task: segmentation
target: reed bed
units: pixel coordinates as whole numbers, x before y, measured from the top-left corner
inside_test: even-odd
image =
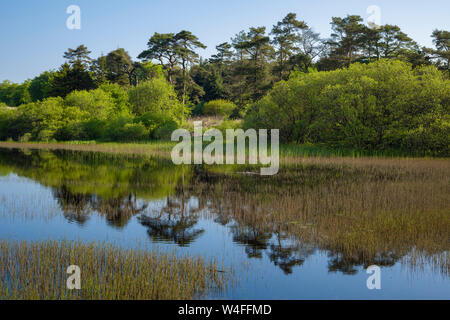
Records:
[[[278,174],[270,177],[262,177],[253,173],[260,172],[256,166],[197,166],[187,167],[189,173],[173,176],[171,186],[156,194],[178,198],[193,196],[199,199],[200,207],[225,224],[233,221],[235,233],[251,230],[262,239],[249,239],[249,235],[237,235],[248,243],[252,241],[261,247],[266,246],[265,241],[275,234],[296,239],[303,247],[316,248],[329,252],[332,257],[344,266],[353,265],[391,265],[399,260],[419,264],[426,262],[434,265],[444,274],[450,274],[450,265],[448,257],[450,246],[450,160],[445,158],[372,157],[358,156],[338,157],[326,156],[292,157],[281,158],[282,165]],[[169,175],[177,166],[163,171],[158,179],[149,172],[137,170],[124,179],[125,184],[135,177],[142,177],[125,189],[136,184],[135,190],[151,185],[143,177],[151,177],[160,184],[167,180]],[[77,181],[82,181],[79,176],[69,179],[70,175],[66,172],[63,179],[71,185]],[[136,167],[138,161],[131,156],[130,165]],[[92,176],[99,170],[96,166],[87,176]],[[109,185],[117,186],[119,180],[114,178]],[[111,171],[111,164],[105,164],[105,171]],[[120,163],[120,172],[124,172],[124,165]],[[43,181],[45,174],[39,174],[39,179]],[[97,157],[93,151],[88,158]]]
[[[89,243],[60,241],[28,242],[24,241],[18,242],[0,241],[0,299],[81,299],[86,300],[137,299],[141,300],[194,299],[221,292],[226,288],[231,277],[231,270],[226,270],[215,261],[205,261],[199,257],[177,257],[175,253],[169,254],[143,250],[125,250],[109,244],[99,243]],[[69,265],[78,265],[81,270],[81,290],[69,290],[66,286],[66,281],[69,276],[66,272]]]
[[[0,148],[18,148],[53,150],[87,151],[88,152],[98,152],[114,154],[153,155],[151,156],[169,157],[172,149],[177,143],[159,141],[154,142],[140,143],[98,143],[94,142],[86,143],[64,142],[51,142],[47,143],[39,142],[0,142]]]
[[[360,265],[391,265],[405,256],[410,256],[409,263],[426,261],[437,266],[443,274],[449,274],[450,265],[447,253],[450,249],[450,160],[444,159],[324,158],[313,157],[304,159],[295,165],[281,168],[278,175],[268,178],[252,175],[207,172],[195,182],[192,191],[203,199],[202,204],[210,206],[212,211],[219,215],[221,221],[234,221],[241,229],[245,227],[260,230],[260,235],[270,232],[296,238],[301,244],[327,251],[343,264]]]
[[[177,143],[169,141],[153,141],[138,143],[127,143],[107,142],[85,141],[53,142],[24,142],[0,141],[0,148],[23,148],[53,150],[64,150],[79,151],[100,152],[118,154],[151,155],[161,157],[170,158],[172,149]],[[359,150],[348,148],[332,148],[324,146],[293,144],[281,144],[279,150],[280,160],[286,160],[288,164],[301,158],[310,157],[314,157],[327,158],[332,157],[365,158],[370,157],[377,158],[393,158],[422,157],[428,155],[410,153],[392,150],[369,151],[365,150]],[[204,141],[204,147],[209,144]],[[248,146],[246,146],[246,151],[248,155]]]

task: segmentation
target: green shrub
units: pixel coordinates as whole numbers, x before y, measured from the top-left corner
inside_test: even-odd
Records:
[[[48,142],[48,141],[52,140],[55,132],[51,130],[45,129],[39,132],[37,136],[37,140],[40,141]]]
[[[145,140],[149,138],[149,132],[146,128],[142,123],[127,123],[125,125],[121,131],[121,136],[118,140],[127,141],[138,141]]]
[[[214,100],[210,101],[205,104],[204,103],[203,111],[204,115],[213,116],[221,116],[227,118],[231,115],[236,108],[236,105],[229,101],[220,99],[218,100]]]
[[[58,129],[54,136],[58,141],[62,141],[79,140],[87,139],[87,134],[86,136],[84,128],[84,124],[83,122],[75,121],[71,121],[64,126]]]
[[[9,106],[18,106],[22,104],[30,103],[32,100],[29,91],[30,81],[28,80],[21,84],[11,83],[10,81],[6,80],[0,83],[0,102],[2,102]]]
[[[53,98],[48,98],[40,102],[31,103],[19,106],[17,110],[17,114],[13,124],[12,125],[12,131],[17,138],[28,132],[32,134],[32,140],[39,140],[39,133],[44,130],[48,130],[55,133],[63,124],[63,117],[64,111],[62,98],[58,97],[51,97]]]
[[[82,135],[81,139],[84,140],[96,140],[105,137],[106,131],[107,122],[105,121],[100,120],[96,119],[91,119],[82,123]]]
[[[114,100],[109,93],[104,91],[100,89],[88,91],[83,90],[81,91],[74,91],[67,95],[65,99],[65,105],[69,107],[76,107],[83,111],[88,112],[91,118],[101,120],[106,120],[116,116],[116,106]]]
[[[167,132],[175,128],[184,121],[189,111],[188,107],[180,103],[173,87],[158,73],[152,74],[160,69],[147,63],[148,75],[156,76],[129,89],[121,87],[117,84],[103,84],[97,89],[88,91],[84,90],[71,92],[63,98],[59,97],[52,97],[39,101],[22,104],[16,108],[9,108],[2,100],[10,101],[15,98],[13,94],[20,91],[22,87],[28,88],[28,84],[20,86],[7,82],[0,83],[0,139],[5,140],[9,138],[31,140],[48,141],[55,139],[67,141],[74,140],[118,140],[123,141],[140,140],[156,137],[167,137]],[[50,77],[46,75],[34,81],[33,94],[33,99],[39,99],[48,94],[41,90],[43,85],[49,81]]]
[[[140,116],[147,112],[156,113],[163,113],[168,115],[177,121],[182,122],[188,113],[188,109],[180,103],[174,89],[165,79],[159,78],[155,78],[141,83],[135,87],[129,88],[129,99],[132,106],[132,110],[135,115]]]
[[[142,115],[135,118],[135,122],[139,122],[143,123],[150,133],[152,133],[159,127],[166,123],[167,122],[175,120],[169,115],[161,113],[160,113],[147,112]]]
[[[129,100],[128,90],[116,83],[105,83],[98,88],[109,94],[113,100],[114,104],[114,109],[113,111],[116,116],[123,115],[127,115],[131,114],[131,106]]]
[[[177,129],[178,129],[178,123],[173,120],[171,120],[166,122],[160,126],[156,129],[153,135],[154,138],[162,140],[170,140],[171,138],[172,132]]]
[[[18,136],[14,129],[14,124],[18,121],[16,120],[17,116],[17,108],[8,108],[5,103],[0,103],[0,139],[3,140],[14,137],[17,138]]]
[[[280,139],[285,142],[311,143],[315,144],[324,143],[331,146],[348,147],[373,150],[392,149],[424,153],[446,154],[450,143],[448,128],[450,121],[450,80],[444,78],[443,74],[432,66],[413,68],[408,63],[392,60],[383,60],[370,64],[353,64],[347,69],[325,72],[314,72],[306,74],[295,71],[288,81],[281,81],[263,98],[252,105],[245,117],[244,128],[255,128],[280,129]]]
[[[123,129],[125,125],[133,123],[133,118],[129,116],[127,117],[123,116],[115,118],[107,123],[105,133],[103,136],[105,138],[112,141],[124,141],[124,134]]]

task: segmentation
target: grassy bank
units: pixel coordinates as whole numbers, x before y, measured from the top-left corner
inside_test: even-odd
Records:
[[[73,141],[71,142],[51,142],[47,143],[43,142],[0,142],[0,148],[20,148],[37,149],[60,150],[82,151],[93,152],[100,152],[116,154],[154,155],[152,156],[170,157],[170,153],[173,147],[177,143],[160,141],[141,143],[117,143],[113,142],[107,143],[98,143],[94,141],[89,142]]]
[[[16,242],[0,241],[0,300],[7,299],[138,299],[152,300],[159,299],[194,299],[225,288],[227,284],[229,273],[223,272],[223,267],[218,265],[213,261],[207,262],[200,258],[187,257],[180,258],[172,254],[163,254],[141,250],[124,250],[111,245],[95,243],[65,242],[52,241],[46,242]],[[69,265],[78,265],[81,270],[81,290],[68,290],[65,285],[69,276],[66,271]]]
[[[164,157],[170,157],[171,150],[178,142],[164,141],[154,141],[139,143],[98,142],[92,141],[51,142],[18,142],[0,141],[0,148],[21,148],[38,149],[61,150],[100,152],[119,154],[150,155]],[[362,150],[347,148],[334,148],[326,146],[314,145],[282,144],[279,149],[280,159],[289,163],[293,160],[303,157],[340,157],[359,158],[368,157],[391,158],[422,157],[432,155],[409,153],[401,151],[392,150],[378,151]],[[205,141],[204,146],[209,145]]]

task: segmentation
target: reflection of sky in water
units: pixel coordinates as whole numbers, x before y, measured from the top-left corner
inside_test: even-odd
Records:
[[[436,273],[427,266],[422,270],[414,271],[398,262],[392,267],[382,268],[382,290],[367,290],[366,285],[367,275],[362,267],[356,267],[357,272],[349,276],[339,272],[329,272],[330,258],[326,252],[308,249],[306,255],[299,254],[296,258],[305,261],[298,265],[294,265],[290,274],[285,272],[270,259],[270,245],[276,246],[278,242],[275,236],[271,238],[268,245],[260,247],[259,252],[250,252],[248,247],[235,241],[232,224],[222,225],[214,221],[214,218],[203,210],[196,214],[199,218],[193,229],[202,231],[195,236],[192,242],[180,247],[170,240],[163,240],[159,237],[150,238],[147,232],[150,228],[143,226],[141,214],[134,216],[121,228],[115,227],[107,223],[105,217],[98,214],[89,214],[83,224],[66,219],[54,196],[53,190],[26,178],[21,178],[14,174],[0,177],[0,235],[1,239],[22,240],[38,240],[59,239],[112,242],[127,248],[140,247],[156,248],[162,251],[175,251],[181,255],[201,255],[207,258],[213,257],[229,266],[233,266],[238,280],[237,284],[224,294],[224,298],[241,299],[414,299],[418,298],[433,299],[448,299],[450,295],[450,279]],[[154,217],[167,204],[166,200],[152,201],[144,211],[144,217]],[[194,197],[185,204],[188,209],[196,209],[198,202]],[[287,240],[281,240],[284,247],[294,245]],[[138,207],[144,203],[137,200]],[[260,257],[248,258],[253,254]]]

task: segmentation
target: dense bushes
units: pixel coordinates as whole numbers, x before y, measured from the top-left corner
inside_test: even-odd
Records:
[[[368,64],[353,64],[349,68],[329,72],[293,73],[287,81],[278,82],[263,99],[250,105],[244,120],[244,128],[279,128],[282,142],[325,144],[331,147],[346,147],[370,150],[384,150],[395,149],[414,153],[450,155],[450,81],[433,66],[424,66],[413,69],[409,64],[400,61],[384,60]],[[184,120],[189,109],[180,103],[172,86],[162,78],[155,78],[130,88],[125,88],[115,84],[103,84],[98,89],[87,91],[73,91],[64,98],[46,98],[41,101],[25,103],[12,108],[0,103],[0,139],[29,140],[95,140],[134,141],[150,139],[169,139],[170,135]],[[194,107],[195,114],[215,115],[227,119],[239,110],[233,103],[225,100],[214,100]],[[221,131],[227,126],[236,127],[241,122],[224,121]]]
[[[30,81],[26,81],[22,84],[18,84],[10,82],[6,80],[0,83],[0,102],[5,104],[9,106],[18,106],[22,104],[31,102],[32,98],[29,91],[30,85]]]
[[[156,78],[151,81],[145,82],[135,87],[129,88],[129,100],[132,106],[132,112],[137,115],[141,115],[147,112],[167,114],[180,121],[186,116],[186,111],[183,105],[179,101],[173,87],[165,80],[161,78]]]
[[[8,107],[4,104],[0,105],[0,139],[49,141],[54,139],[63,141],[72,140],[93,140],[136,141],[157,138],[167,138],[183,121],[188,109],[179,102],[172,87],[163,79],[156,78],[129,89],[123,88],[116,84],[105,84],[94,90],[86,91],[73,91],[64,98],[49,98],[36,102],[24,104],[14,108]]]
[[[226,117],[226,118],[230,116],[236,108],[235,104],[226,100],[218,99],[220,100],[213,100],[208,102],[204,104],[203,109],[203,111],[204,115],[213,116],[219,116]]]
[[[380,61],[369,64],[354,64],[348,68],[329,72],[294,73],[289,80],[277,83],[267,96],[251,106],[245,118],[245,127],[260,128],[279,128],[282,142],[316,143],[365,149],[401,149],[406,151],[448,155],[450,151],[450,81],[444,78],[443,74],[434,67],[426,66],[413,69],[406,63],[398,61]]]

